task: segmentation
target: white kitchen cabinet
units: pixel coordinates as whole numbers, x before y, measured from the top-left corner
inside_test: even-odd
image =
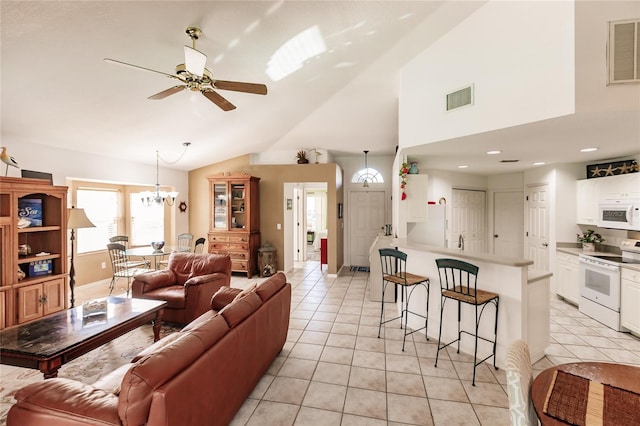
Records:
[[[577,203],[577,223],[587,225],[597,225],[598,219],[598,207],[601,195],[602,179],[594,178],[590,179],[578,180],[576,189]]]
[[[640,271],[622,267],[621,272],[621,326],[640,336]]]
[[[555,275],[557,294],[573,304],[578,305],[580,296],[579,291],[579,263],[578,256],[558,251],[556,252],[557,270]]]
[[[613,200],[636,199],[640,198],[640,173],[630,173],[630,174],[611,176],[599,179],[590,179],[593,180],[597,180],[602,182],[601,195],[601,199],[608,200]]]
[[[424,174],[409,174],[407,177],[407,183],[405,187],[406,199],[402,201],[406,210],[406,222],[427,222],[427,213],[428,197],[427,193],[428,187],[428,175]]]

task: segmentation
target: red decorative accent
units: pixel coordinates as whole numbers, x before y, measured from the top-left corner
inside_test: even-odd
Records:
[[[402,198],[402,200],[406,200],[407,196],[405,192],[402,192],[401,200]]]

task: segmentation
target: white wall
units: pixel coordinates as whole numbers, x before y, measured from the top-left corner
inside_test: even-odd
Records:
[[[434,43],[403,69],[400,102],[399,146],[410,147],[574,113],[574,4],[570,1],[541,2],[537,1],[490,1]],[[445,95],[472,83],[475,87],[475,105],[450,112],[445,111]]]
[[[156,179],[156,165],[143,164],[74,151],[69,151],[42,145],[23,142],[13,144],[9,141],[3,141],[10,155],[14,157],[22,168],[32,170],[52,173],[55,185],[67,185],[67,179],[93,180],[112,183],[146,185],[154,186]],[[160,185],[173,186],[179,193],[176,203],[175,210],[180,201],[189,202],[188,172],[160,167]],[[189,231],[188,209],[186,213],[176,213],[176,234]],[[9,176],[21,177],[20,170],[10,167]],[[156,153],[151,152],[152,159]]]

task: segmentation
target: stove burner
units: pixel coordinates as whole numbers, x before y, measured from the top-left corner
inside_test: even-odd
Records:
[[[596,258],[601,260],[625,264],[640,264],[640,260],[636,259],[624,258],[621,256],[615,256],[595,255],[591,255],[590,257]]]

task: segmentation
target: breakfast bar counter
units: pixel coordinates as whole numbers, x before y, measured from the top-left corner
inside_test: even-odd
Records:
[[[427,335],[437,342],[440,319],[440,284],[435,260],[439,258],[454,258],[479,266],[478,281],[478,289],[490,291],[500,294],[496,359],[497,367],[504,368],[509,343],[520,338],[528,344],[533,362],[542,358],[549,343],[550,302],[549,285],[551,272],[528,270],[533,263],[530,259],[501,257],[486,253],[474,253],[461,250],[421,244],[398,238],[390,241],[390,245],[399,249],[407,254],[407,271],[413,273],[430,277],[429,323]],[[456,306],[451,303],[446,305],[443,322],[442,342],[448,342],[456,338],[457,330]],[[480,323],[479,335],[493,337],[494,312],[491,307],[487,307]],[[426,315],[426,291],[418,290],[411,296],[409,310]],[[471,330],[475,329],[474,308],[462,305],[462,329]],[[470,336],[463,336],[460,348],[462,352],[473,355],[474,341]],[[478,357],[490,353],[492,348],[490,344],[478,341]],[[418,317],[409,315],[409,327],[416,329],[425,325]]]

